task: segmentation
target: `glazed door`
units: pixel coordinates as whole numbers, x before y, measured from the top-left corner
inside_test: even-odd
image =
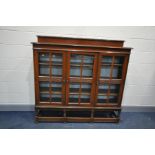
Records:
[[[97,84],[96,91],[96,97],[95,101],[96,105],[101,106],[118,106],[121,102],[122,95],[121,94],[123,90],[123,84],[125,76],[124,77],[125,73],[122,73],[127,69],[124,69],[128,66],[126,66],[127,62],[127,57],[123,55],[119,55],[115,54],[111,55],[105,55],[101,54],[99,55],[98,70]]]
[[[93,93],[95,90],[95,81],[96,73],[95,75],[96,69],[96,64],[97,58],[96,60],[97,55],[92,53],[93,54],[82,52],[69,52],[67,58],[68,56],[68,69],[66,91],[66,101],[67,105],[84,106],[91,106],[93,103]]]
[[[65,87],[64,83],[65,77],[65,53],[60,51],[61,52],[49,51],[51,52],[45,51],[47,52],[39,52],[38,54],[38,58],[39,72],[38,70],[39,78],[39,103],[42,104],[59,105],[63,105],[65,102]]]

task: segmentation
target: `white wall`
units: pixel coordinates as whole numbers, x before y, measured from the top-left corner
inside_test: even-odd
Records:
[[[133,47],[129,65],[127,77],[123,99],[123,106],[155,106],[155,27],[0,27],[0,106],[5,105],[34,105],[33,63],[32,47],[30,43],[36,41],[36,35],[51,35],[60,36],[83,37],[97,38],[110,39],[118,39],[125,40],[125,46]]]

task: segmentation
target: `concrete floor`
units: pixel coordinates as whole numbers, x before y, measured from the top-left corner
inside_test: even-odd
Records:
[[[37,125],[34,121],[34,112],[31,111],[27,112],[18,111],[18,112],[13,111],[9,112],[0,111],[0,128],[3,129],[155,129],[155,112],[122,112],[121,116],[121,120],[118,124],[116,123],[37,123]]]

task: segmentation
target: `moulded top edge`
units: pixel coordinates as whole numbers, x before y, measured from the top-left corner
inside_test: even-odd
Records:
[[[55,46],[53,45],[58,46],[63,46],[78,47],[91,47],[96,48],[94,47],[99,48],[103,49],[101,48],[105,48],[109,49],[107,48],[112,49],[122,49],[131,50],[134,48],[128,47],[118,47],[104,46],[90,45],[84,45],[70,44],[66,44],[52,43],[45,43],[31,42],[31,44],[36,45],[49,45],[53,46],[51,45]]]
[[[76,37],[72,37],[58,36],[47,36],[41,35],[37,35],[37,37],[41,37],[52,38],[56,38],[67,39],[71,39],[75,40],[73,39],[77,40],[75,39],[88,40],[101,41],[106,41],[109,42],[107,41],[120,42],[126,42],[124,40],[120,40],[108,39],[92,38],[86,38]]]

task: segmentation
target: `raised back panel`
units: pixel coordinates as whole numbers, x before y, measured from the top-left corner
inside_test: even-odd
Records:
[[[38,36],[38,42],[41,43],[55,43],[60,44],[75,45],[88,45],[96,47],[101,47],[105,46],[110,47],[123,47],[124,41],[120,40],[111,40],[97,39],[81,38],[73,38],[63,37],[47,36]]]

